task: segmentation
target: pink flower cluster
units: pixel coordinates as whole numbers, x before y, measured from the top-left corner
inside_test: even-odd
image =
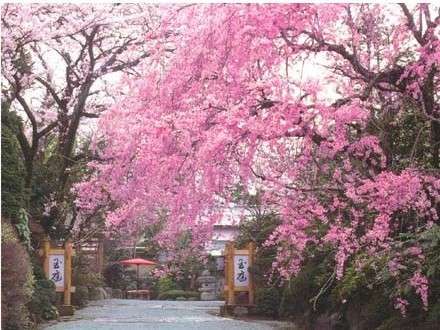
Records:
[[[282,5],[196,5],[183,8],[166,8],[158,38],[164,38],[163,48],[158,47],[153,64],[144,70],[141,79],[126,81],[131,92],[100,119],[99,129],[106,146],[96,151],[104,163],[94,164],[95,174],[89,182],[78,185],[79,204],[85,212],[97,206],[108,207],[107,221],[115,225],[135,223],[136,218],[148,218],[151,223],[164,223],[164,231],[156,237],[164,247],[173,248],[181,232],[191,231],[195,248],[209,240],[210,230],[230,200],[231,190],[239,183],[250,189],[257,187],[265,192],[265,202],[280,214],[282,222],[265,244],[278,247],[273,267],[285,279],[297,274],[310,247],[330,247],[334,253],[337,278],[343,277],[345,267],[358,252],[365,252],[371,256],[390,252],[396,244],[401,228],[413,233],[438,219],[440,182],[438,176],[413,167],[397,171],[389,166],[392,160],[384,145],[383,136],[370,127],[382,113],[378,104],[396,105],[388,114],[403,112],[406,107],[395,100],[410,98],[416,103],[421,101],[396,81],[388,81],[392,74],[378,74],[410,52],[416,66],[426,59],[426,50],[410,47],[414,40],[402,13],[394,6],[363,7],[356,19],[347,14],[346,6],[294,4]],[[315,54],[325,54],[331,71],[323,73],[319,81],[306,83],[292,68],[301,64],[303,60],[313,62]],[[428,282],[419,272],[410,282],[427,305]],[[400,258],[389,263],[390,272],[396,275],[405,271]],[[422,251],[413,251],[407,256],[420,264]],[[395,306],[404,313],[408,302],[399,298]],[[330,86],[338,93],[337,102],[324,90]],[[354,29],[356,22],[364,24],[365,32]],[[355,59],[351,48],[360,43]],[[166,51],[167,44],[175,46],[172,54]],[[397,20],[385,20],[383,15],[393,15]],[[358,78],[370,73],[376,78]],[[437,58],[437,51],[428,58]]]
[[[420,297],[422,301],[424,307],[427,311],[428,305],[428,279],[423,275],[419,272],[417,272],[411,277],[410,282],[411,286],[415,289],[417,294],[419,294]]]

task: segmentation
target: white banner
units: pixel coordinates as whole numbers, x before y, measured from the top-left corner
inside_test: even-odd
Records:
[[[52,255],[49,255],[49,279],[52,280],[57,288],[64,288],[64,255],[62,254],[56,254]]]
[[[245,255],[238,255],[234,256],[234,286],[237,287],[245,287],[249,286],[249,257]]]

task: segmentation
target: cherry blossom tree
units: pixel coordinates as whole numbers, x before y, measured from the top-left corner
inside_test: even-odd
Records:
[[[439,96],[439,15],[437,7],[422,4],[410,9],[403,5],[253,5],[196,5],[168,8],[163,11],[161,29],[154,35],[163,41],[152,60],[158,65],[150,65],[138,80],[126,80],[132,94],[123,97],[100,121],[95,150],[101,161],[89,163],[94,172],[89,180],[76,186],[79,196],[78,205],[85,215],[98,207],[106,208],[108,225],[126,225],[140,217],[147,217],[155,223],[154,210],[167,209],[166,229],[158,236],[160,244],[171,246],[180,232],[192,230],[194,245],[208,239],[211,227],[231,200],[231,191],[239,184],[264,191],[263,202],[280,213],[282,222],[266,244],[278,246],[278,254],[273,266],[285,279],[294,276],[300,269],[309,247],[331,247],[334,254],[334,272],[329,281],[342,278],[347,263],[356,263],[360,272],[366,263],[366,256],[382,256],[395,279],[396,287],[391,297],[403,314],[407,303],[402,295],[403,285],[410,285],[419,294],[424,306],[428,307],[428,278],[422,273],[423,250],[418,242],[402,242],[401,233],[419,233],[438,223],[440,195],[439,163],[440,121]],[[165,57],[167,46],[176,50],[171,56]]]
[[[147,34],[156,29],[158,22],[154,7],[141,5],[57,5],[35,4],[31,5],[7,4],[2,7],[2,86],[3,100],[26,118],[27,124],[22,127],[13,127],[20,144],[26,168],[25,184],[27,189],[31,188],[33,180],[37,155],[44,150],[44,141],[51,136],[56,136],[55,159],[58,165],[53,168],[57,187],[50,202],[55,206],[63,202],[70,187],[69,179],[74,165],[85,157],[77,151],[77,137],[80,130],[94,125],[86,119],[96,118],[113,102],[111,97],[120,94],[114,87],[121,74],[137,75],[137,68],[146,63],[154,43],[149,42]],[[64,216],[60,207],[51,207],[54,216],[61,221]]]

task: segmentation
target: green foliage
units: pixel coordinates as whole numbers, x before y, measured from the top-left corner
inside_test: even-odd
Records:
[[[119,289],[125,289],[128,283],[127,282],[127,276],[123,266],[118,263],[114,263],[109,265],[105,268],[103,275],[105,280],[106,285],[112,288]]]
[[[438,324],[440,324],[440,301],[437,301],[437,303],[432,305],[430,308],[429,313],[427,318],[427,322]]]
[[[330,297],[336,303],[344,299],[346,303],[343,308],[339,308],[338,312],[342,317],[348,328],[355,325],[361,329],[435,329],[434,324],[438,324],[440,317],[439,299],[440,295],[439,262],[439,227],[436,225],[417,234],[400,234],[400,241],[395,248],[403,252],[408,246],[420,245],[423,249],[425,259],[423,266],[424,272],[429,278],[430,287],[429,298],[429,312],[423,312],[420,297],[415,293],[413,288],[401,279],[402,283],[399,294],[403,294],[409,303],[406,318],[402,316],[394,307],[390,298],[397,293],[391,290],[395,287],[394,281],[399,280],[389,274],[387,263],[390,258],[386,255],[378,255],[368,256],[364,254],[357,255],[347,268],[343,277],[333,289]],[[412,275],[411,266],[407,269],[402,271],[400,277],[407,278]],[[362,272],[354,266],[359,258],[363,265]]]
[[[390,274],[387,266],[391,255],[385,254],[370,255],[363,253],[358,254],[347,260],[344,275],[340,280],[335,280],[334,265],[334,251],[330,250],[319,251],[311,245],[307,248],[309,257],[305,259],[300,272],[280,288],[281,294],[277,296],[273,288],[269,287],[263,275],[270,271],[276,250],[267,248],[262,245],[280,222],[275,215],[268,213],[263,216],[257,199],[245,195],[242,190],[237,189],[233,198],[248,201],[247,208],[251,209],[251,216],[241,223],[238,244],[241,248],[250,241],[256,242],[257,248],[256,265],[250,270],[255,276],[259,289],[256,294],[258,312],[263,315],[294,319],[297,325],[304,328],[314,328],[323,319],[336,318],[336,329],[351,329],[356,328],[361,330],[374,329],[436,329],[440,321],[440,226],[434,225],[415,234],[401,233],[399,242],[393,249],[403,251],[412,246],[421,246],[424,255],[423,272],[429,279],[429,312],[423,312],[420,298],[406,281],[399,288],[409,302],[407,313],[405,319],[394,307],[390,298],[399,293],[394,291],[396,278]],[[402,163],[410,160],[398,157],[412,147],[412,141],[400,137],[401,147],[395,146],[392,152]],[[426,162],[422,152],[415,150],[415,159]],[[403,276],[411,276],[413,269],[410,267]],[[396,129],[392,134],[402,134],[401,130]],[[361,270],[357,267],[359,260],[363,266]],[[275,307],[279,298],[279,308]],[[421,139],[426,139],[422,132]],[[400,166],[396,161],[395,166]]]
[[[83,286],[76,286],[75,292],[73,293],[72,297],[72,301],[75,306],[80,307],[84,307],[87,303],[89,299],[89,291],[87,287]]]
[[[260,315],[269,316],[274,318],[278,316],[280,304],[281,299],[280,294],[278,289],[273,287],[266,288],[261,288],[256,290],[256,301],[257,311]]]
[[[2,243],[11,242],[15,242],[13,243],[19,242],[16,230],[12,224],[5,218],[1,217],[1,237]]]
[[[25,209],[21,208],[20,209],[18,215],[18,220],[15,226],[16,226],[17,230],[22,242],[24,242],[28,248],[29,249],[32,247],[30,246],[31,240],[31,235],[30,231],[29,226],[28,214]]]
[[[32,59],[32,55],[27,51],[20,47],[16,53],[13,62],[14,68],[21,74],[30,74],[32,71],[33,62]]]
[[[114,263],[124,259],[128,259],[132,257],[132,252],[127,249],[123,249],[117,248],[124,244],[123,242],[126,241],[126,237],[121,234],[118,230],[114,229],[110,233],[112,240],[108,239],[104,240],[105,260],[109,263]]]
[[[179,289],[178,284],[170,277],[162,277],[164,278],[160,278],[157,284],[157,286],[159,294],[160,295],[163,293],[173,290],[175,290]]]
[[[84,286],[89,287],[100,287],[104,286],[104,282],[102,277],[100,273],[90,272],[84,273],[82,273],[74,275],[76,285]]]
[[[314,256],[306,260],[300,272],[294,277],[290,281],[283,289],[280,307],[280,315],[286,317],[291,317],[301,319],[303,318],[305,323],[310,322],[317,316],[318,312],[323,313],[327,312],[332,305],[329,298],[328,293],[331,289],[331,285],[325,290],[321,289],[326,287],[326,283],[332,283],[333,270],[331,266],[331,254],[327,252],[321,252],[315,251]],[[313,311],[315,306],[317,311]]]
[[[80,253],[73,257],[72,278],[72,284],[76,287],[76,291],[73,295],[73,301],[76,306],[81,307],[85,306],[89,299],[89,289],[94,288],[100,287],[104,286],[104,280],[101,274],[94,272],[90,265],[90,261],[85,254]]]
[[[181,297],[188,299],[189,298],[194,298],[199,299],[200,297],[200,293],[195,291],[174,290],[173,290],[168,290],[170,291],[165,291],[160,293],[158,297],[159,300],[176,300],[176,298]]]
[[[258,191],[255,195],[244,192],[242,187],[238,186],[233,193],[234,200],[244,204],[246,209],[249,213],[248,217],[240,222],[239,233],[236,240],[236,244],[239,248],[243,248],[250,242],[254,242],[256,246],[256,259],[251,271],[254,277],[255,282],[258,287],[263,287],[267,285],[267,273],[271,271],[273,261],[276,254],[276,247],[264,247],[264,243],[269,237],[280,223],[279,217],[274,213],[264,208],[262,201],[262,192]]]
[[[387,270],[387,265],[388,259],[386,255],[378,256],[370,256],[366,254],[360,254],[353,260],[362,260],[363,266],[361,273],[355,265],[355,262],[347,266],[344,275],[340,281],[338,281],[332,293],[334,294],[337,301],[341,301],[349,297],[352,297],[358,293],[367,290],[371,291],[373,288],[373,282],[376,286],[380,283],[383,284],[390,280],[390,275]],[[384,294],[391,295],[391,292],[384,292]]]
[[[137,245],[144,247],[144,257],[147,259],[155,259],[160,254],[161,250],[160,246],[156,243],[154,237],[163,229],[163,225],[165,221],[163,215],[159,211],[155,214],[161,220],[156,223],[148,225],[144,228],[144,232],[142,236],[141,243]]]
[[[34,256],[32,260],[33,271],[35,280],[34,291],[30,302],[28,305],[30,311],[34,317],[38,321],[45,320],[49,320],[58,318],[58,311],[55,305],[57,300],[55,286],[53,282],[47,279],[45,274],[36,257]]]
[[[249,242],[255,242],[257,246],[261,246],[267,239],[274,230],[280,223],[280,221],[278,217],[271,213],[255,217],[251,217],[241,222],[239,229],[239,235],[237,238],[237,246],[243,246]]]
[[[73,266],[72,277],[73,285],[79,286],[94,287],[100,287],[104,286],[104,280],[101,274],[94,272],[91,267],[90,262],[85,254],[79,254],[73,257]]]
[[[131,280],[133,281],[128,281],[126,288],[126,290],[137,290],[138,288],[138,284],[136,280]]]
[[[195,252],[182,258],[175,258],[167,263],[167,267],[174,270],[174,273],[169,273],[168,276],[172,278],[176,283],[176,288],[187,290],[194,290],[196,284],[195,280],[207,265],[201,261],[202,257],[200,245],[198,248],[191,247],[191,243],[193,239],[193,234],[190,230],[186,230],[179,234],[179,235],[174,247],[173,247],[176,251],[188,249],[192,249]],[[163,292],[163,290],[159,290],[159,292]],[[179,271],[179,274],[175,273]]]
[[[145,275],[140,277],[139,280],[139,288],[142,289],[147,289],[152,290],[156,281],[157,280],[148,274]]]
[[[37,316],[37,319],[48,320],[54,319],[58,318],[58,311],[55,305],[56,303],[56,295],[55,286],[53,282],[49,280],[44,278],[45,279],[37,279],[35,283],[35,287],[31,302],[29,304],[29,309],[31,313]]]
[[[25,206],[24,189],[24,167],[19,144],[13,130],[17,126],[21,126],[21,121],[17,115],[11,112],[2,104],[2,119],[1,142],[2,157],[1,158],[1,169],[2,203],[1,205],[2,215],[11,219],[14,223],[18,217],[20,209]]]
[[[433,225],[432,227],[422,232],[418,237],[421,244],[425,253],[426,261],[424,265],[425,270],[428,277],[434,279],[440,279],[440,225]]]
[[[415,166],[419,168],[424,168],[431,167],[431,161],[432,155],[430,151],[430,128],[426,121],[417,109],[411,105],[407,105],[405,111],[401,111],[399,116],[394,116],[393,121],[386,128],[391,146],[390,147],[393,160],[392,168],[399,170],[408,167]]]

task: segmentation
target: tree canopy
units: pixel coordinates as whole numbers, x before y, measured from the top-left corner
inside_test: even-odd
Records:
[[[428,282],[422,271],[423,248],[416,242],[401,251],[401,232],[419,233],[438,221],[440,181],[438,176],[440,129],[438,8],[422,4],[410,10],[406,5],[248,5],[194,5],[178,8],[166,8],[161,16],[162,24],[154,37],[163,38],[176,49],[171,56],[164,56],[165,45],[153,55],[158,65],[146,68],[141,79],[126,82],[133,91],[102,118],[99,126],[102,144],[95,149],[101,161],[90,164],[95,171],[90,180],[79,186],[80,206],[85,210],[105,205],[110,200],[116,204],[107,214],[107,221],[113,225],[128,223],[141,216],[155,222],[154,209],[167,208],[168,221],[160,241],[171,243],[177,232],[190,229],[205,240],[210,227],[230,200],[230,191],[239,183],[251,188],[257,186],[264,189],[264,202],[276,208],[283,221],[266,243],[278,246],[277,258],[273,265],[287,279],[299,271],[308,246],[331,246],[334,252],[335,276],[340,279],[348,262],[355,259],[361,269],[364,261],[361,252],[386,256],[389,260],[388,266],[396,280],[396,308],[405,309],[401,297],[401,283],[409,283],[418,293],[424,304],[428,305]],[[305,74],[312,67],[316,76]]]
[[[155,236],[159,245],[174,246],[183,233],[190,231],[193,247],[199,247],[210,238],[212,226],[233,201],[233,191],[239,184],[249,191],[262,190],[261,202],[279,215],[280,223],[265,244],[278,247],[273,266],[285,280],[298,274],[312,248],[332,251],[334,263],[333,278],[341,279],[349,263],[361,272],[370,256],[382,257],[394,282],[390,297],[400,311],[405,314],[407,287],[417,293],[424,307],[428,308],[428,278],[423,270],[424,246],[420,240],[406,238],[427,232],[440,218],[440,145],[439,64],[440,60],[439,7],[422,3],[410,8],[405,5],[355,4],[212,4],[156,7],[129,7],[134,11],[141,10],[140,16],[122,6],[93,8],[92,15],[86,15],[83,7],[72,7],[72,16],[60,14],[67,9],[49,7],[50,16],[63,32],[62,37],[56,29],[44,34],[13,28],[22,33],[4,41],[8,56],[5,65],[16,70],[6,75],[11,99],[21,105],[31,121],[33,141],[51,128],[51,122],[41,130],[20,98],[21,88],[34,82],[42,84],[58,110],[55,123],[60,135],[59,146],[63,159],[59,174],[58,202],[63,198],[73,149],[73,140],[64,138],[77,130],[80,119],[90,113],[85,98],[92,93],[91,87],[98,77],[108,71],[148,57],[148,62],[136,67],[136,76],[124,74],[119,89],[124,91],[100,117],[97,132],[91,146],[94,160],[89,163],[90,176],[75,187],[81,219],[103,211],[108,225],[130,231],[141,222],[146,225],[162,222],[162,231]],[[66,64],[66,85],[50,89],[50,78],[35,77],[17,60],[33,50],[34,38],[54,44]],[[14,18],[8,27],[21,24],[30,17],[13,7],[14,15],[3,9],[2,14]],[[79,47],[76,60],[58,46],[61,37]],[[136,29],[136,41],[115,36],[115,30]],[[117,14],[130,16],[123,26],[106,21]],[[155,8],[152,20],[137,22]],[[110,34],[112,43],[103,42]],[[77,14],[84,19],[76,23]],[[77,68],[72,64],[85,62]]]

